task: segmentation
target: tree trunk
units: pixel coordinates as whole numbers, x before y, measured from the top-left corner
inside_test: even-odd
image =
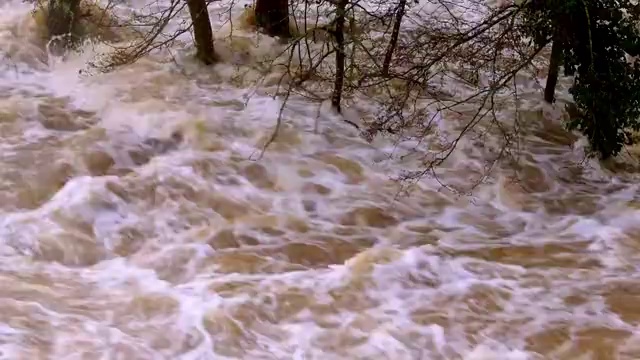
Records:
[[[390,40],[388,45],[383,63],[382,73],[384,77],[388,76],[389,72],[390,65],[392,60],[393,54],[397,45],[401,23],[405,12],[406,0],[400,0],[395,16],[395,20]]]
[[[562,47],[560,41],[553,41],[548,73],[546,84],[544,92],[544,99],[546,102],[552,104],[555,100],[555,90],[557,83],[559,72],[559,67],[562,60]]]
[[[78,12],[80,0],[49,0],[47,12],[47,22],[48,36],[50,41],[49,48],[54,54],[59,55],[73,44],[73,36],[76,32],[78,16]]]
[[[339,114],[341,111],[341,101],[344,83],[345,67],[345,50],[344,29],[346,8],[349,0],[339,0],[336,6],[335,33],[334,33],[336,45],[336,75],[334,84],[334,88],[331,101],[332,105]]]
[[[197,51],[196,57],[206,65],[210,65],[215,63],[216,59],[213,38],[213,34],[208,12],[207,9],[207,4],[205,0],[187,0],[187,3],[192,21],[193,24],[195,43]]]
[[[255,10],[255,16],[257,27],[262,28],[266,35],[274,37],[290,38],[291,36],[289,25],[289,5],[288,0],[256,0]]]

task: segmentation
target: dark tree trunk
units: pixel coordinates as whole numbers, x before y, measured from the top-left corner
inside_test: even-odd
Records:
[[[388,45],[383,63],[382,73],[385,77],[389,75],[389,70],[392,59],[398,40],[400,28],[405,11],[406,4],[406,0],[400,0],[395,15],[395,20],[390,40]]]
[[[59,55],[73,44],[73,36],[76,32],[76,28],[78,21],[78,13],[80,0],[48,0],[47,21],[48,36],[50,40],[50,49],[54,54]]]
[[[254,11],[257,26],[263,30],[268,36],[287,38],[291,37],[289,26],[289,5],[288,0],[257,0]]]
[[[345,70],[345,46],[344,31],[346,8],[349,0],[339,0],[336,6],[335,33],[334,33],[336,45],[335,44],[336,52],[336,74],[331,102],[333,107],[340,113],[341,111],[341,102],[344,82]]]
[[[553,41],[552,46],[551,56],[549,66],[547,79],[545,88],[544,93],[544,100],[548,103],[552,104],[555,100],[555,89],[557,85],[558,78],[559,72],[559,67],[562,60],[562,49],[561,42],[557,41]]]
[[[213,34],[208,12],[207,9],[207,5],[205,0],[187,0],[187,3],[192,21],[193,24],[195,43],[197,51],[196,57],[206,65],[210,65],[215,63],[216,59],[213,38]]]

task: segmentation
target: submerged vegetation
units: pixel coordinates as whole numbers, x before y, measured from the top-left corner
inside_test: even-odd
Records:
[[[570,91],[576,111],[571,111],[565,125],[567,129],[580,131],[589,141],[590,155],[608,159],[639,138],[633,134],[640,129],[640,65],[631,59],[640,54],[640,34],[636,25],[638,14],[630,0],[528,0],[504,1],[494,4],[479,0],[457,0],[445,3],[435,1],[289,0],[258,0],[251,6],[245,7],[240,18],[231,15],[236,3],[227,4],[232,38],[234,28],[248,29],[279,39],[277,55],[255,61],[262,74],[281,73],[278,83],[284,107],[293,92],[319,102],[327,100],[338,113],[362,100],[375,105],[375,114],[360,119],[344,118],[370,140],[378,135],[390,135],[422,141],[434,134],[438,116],[463,112],[469,119],[456,138],[443,143],[435,137],[429,137],[430,149],[424,153],[423,168],[407,172],[405,179],[415,179],[430,174],[452,153],[460,141],[474,130],[499,132],[504,142],[491,152],[487,169],[517,148],[519,124],[501,120],[498,96],[512,95],[513,105],[518,105],[519,78],[526,73],[539,74],[540,63],[546,67],[547,83],[541,99],[553,104],[560,74],[572,80]],[[136,34],[130,42],[114,44],[109,57],[94,65],[104,71],[109,71],[173,44],[182,34],[192,33],[196,57],[206,66],[221,61],[214,45],[217,40],[209,18],[208,0],[171,0],[168,4],[145,8],[127,18],[117,18],[118,27]],[[46,11],[49,38],[55,39],[64,34],[82,34],[76,27],[88,6],[78,0],[51,0],[37,4]],[[470,91],[454,93],[447,84],[456,84]],[[111,18],[114,3],[101,7]],[[269,145],[278,135],[277,130],[265,145]],[[66,41],[61,44],[68,48],[74,42]]]

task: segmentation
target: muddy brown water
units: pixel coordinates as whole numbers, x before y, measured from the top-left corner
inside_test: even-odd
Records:
[[[389,176],[414,160],[385,161],[388,152],[403,150],[384,138],[367,144],[347,125],[343,126],[328,115],[316,121],[317,105],[293,98],[280,136],[260,161],[251,160],[272,131],[280,104],[263,89],[257,92],[232,79],[233,65],[204,70],[182,57],[187,74],[169,61],[148,58],[109,74],[81,76],[91,50],[49,63],[38,44],[28,40],[34,26],[27,4],[13,2],[0,4],[0,40],[4,57],[0,62],[0,347],[0,359],[574,359],[640,359],[640,201],[638,177],[633,172],[617,173],[594,161],[582,164],[576,138],[550,122],[530,130],[518,167],[502,167],[469,198],[440,189],[432,178],[423,180],[408,196],[397,199],[399,187]],[[443,178],[462,185],[483,166],[471,140],[442,169]],[[531,110],[523,115],[542,124],[541,111]],[[465,117],[444,118],[455,129]]]

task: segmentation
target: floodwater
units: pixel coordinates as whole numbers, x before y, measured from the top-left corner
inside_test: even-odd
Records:
[[[176,46],[174,55],[149,57],[110,73],[86,75],[86,63],[96,51],[91,45],[63,59],[51,59],[38,42],[29,3],[0,1],[0,359],[127,359],[603,359],[640,359],[640,181],[630,167],[607,168],[594,161],[582,161],[581,142],[541,115],[555,112],[539,104],[540,93],[528,89],[533,108],[521,114],[532,123],[525,131],[518,166],[496,166],[491,178],[466,197],[441,188],[435,178],[425,178],[405,196],[392,177],[417,159],[398,156],[416,146],[385,139],[364,142],[355,130],[315,103],[293,96],[285,112],[280,135],[260,160],[255,156],[272,132],[282,100],[270,96],[274,81],[256,89],[252,77],[234,78],[235,65],[228,62],[204,70]],[[470,185],[484,165],[478,149],[494,140],[491,134],[461,142],[459,151],[440,168],[440,179],[456,185]],[[461,127],[465,114],[441,118],[451,132]],[[212,7],[212,20],[217,28],[223,25]]]

